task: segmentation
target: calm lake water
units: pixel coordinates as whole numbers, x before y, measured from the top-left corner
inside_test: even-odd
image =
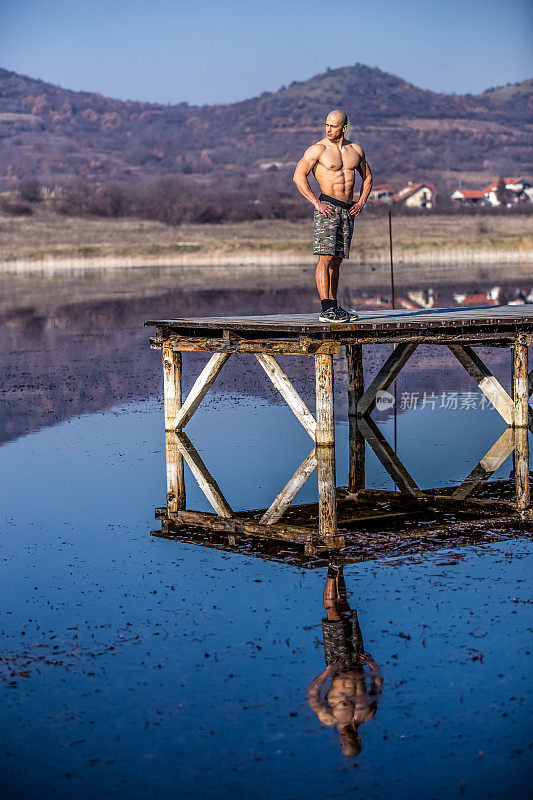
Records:
[[[356,611],[365,649],[374,658],[384,687],[359,672],[352,700],[360,714],[358,755],[342,754],[338,728],[322,722],[306,699],[307,687],[325,669],[323,594],[328,567],[283,557],[254,556],[253,548],[235,553],[155,537],[154,508],[164,505],[166,490],[160,353],[149,350],[144,319],[177,315],[301,312],[314,308],[310,285],[181,291],[165,276],[157,290],[128,294],[126,271],[113,290],[84,293],[72,278],[72,297],[60,297],[59,282],[50,281],[31,299],[13,279],[17,302],[2,311],[0,334],[3,409],[0,424],[0,575],[2,590],[0,669],[0,795],[7,798],[144,798],[148,791],[161,798],[369,798],[528,797],[532,760],[531,712],[532,546],[527,532],[504,533],[490,524],[472,545],[411,549],[401,556],[382,556],[343,568],[349,606]],[[253,357],[232,357],[186,431],[234,509],[267,506],[310,450],[310,439],[275,393]],[[448,352],[421,347],[398,379],[397,452],[421,487],[446,486],[461,482],[506,428],[500,416],[483,405],[476,386]],[[337,359],[337,484],[347,482],[347,420],[344,361]],[[283,360],[299,392],[312,404],[313,382],[311,358]],[[392,489],[392,481],[372,453],[367,453],[367,486]],[[490,349],[483,357],[509,389],[509,353]],[[370,379],[390,350],[386,346],[365,351],[365,373]],[[197,353],[184,357],[184,383],[187,390],[206,359]],[[207,501],[187,472],[187,507],[209,511]],[[372,414],[389,441],[395,437],[391,411]],[[301,502],[316,500],[316,474],[297,496]],[[510,457],[494,477],[509,478]]]

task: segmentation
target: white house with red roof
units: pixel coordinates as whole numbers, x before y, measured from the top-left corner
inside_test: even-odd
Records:
[[[376,205],[391,204],[394,196],[394,191],[391,185],[383,184],[377,184],[379,185],[374,185],[368,199],[372,203]]]
[[[436,194],[436,188],[430,184],[410,182],[398,191],[393,197],[394,202],[401,203],[407,207],[432,208],[435,202]]]
[[[461,189],[453,192],[450,197],[454,201],[464,205],[475,206],[489,206],[490,202],[484,191]]]

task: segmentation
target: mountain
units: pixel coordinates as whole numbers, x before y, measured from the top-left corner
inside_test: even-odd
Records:
[[[345,108],[350,120],[349,135],[363,145],[377,182],[413,180],[455,181],[459,176],[475,184],[502,174],[521,174],[531,170],[532,148],[529,130],[533,115],[533,81],[529,80],[474,95],[448,95],[422,89],[378,69],[359,64],[333,70],[239,103],[212,106],[164,105],[110,99],[96,93],[71,91],[0,68],[0,188],[7,189],[22,179],[35,177],[44,182],[59,183],[78,177],[103,181],[181,174],[190,176],[187,180],[215,185],[256,179],[285,179],[304,149],[322,136],[324,118],[331,108]]]

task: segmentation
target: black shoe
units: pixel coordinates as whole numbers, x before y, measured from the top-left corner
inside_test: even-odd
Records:
[[[334,323],[342,323],[350,321],[350,314],[343,309],[337,306],[335,306],[321,312],[318,319],[323,322]]]
[[[349,321],[353,321],[358,319],[358,315],[356,311],[352,309],[350,309],[347,311],[341,307],[337,305],[337,310],[338,310],[345,314],[348,314],[349,318],[350,318]]]

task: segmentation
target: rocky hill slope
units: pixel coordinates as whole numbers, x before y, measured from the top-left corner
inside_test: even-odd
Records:
[[[207,106],[165,105],[115,100],[93,93],[71,91],[0,69],[0,187],[5,190],[22,179],[36,177],[44,182],[58,183],[78,177],[104,181],[179,174],[199,183],[238,185],[240,181],[261,178],[269,182],[286,178],[303,149],[322,135],[324,117],[331,108],[343,107],[350,117],[350,135],[364,146],[377,182],[415,180],[454,184],[459,176],[474,184],[501,174],[522,174],[531,170],[533,148],[528,128],[533,118],[533,81],[529,80],[475,95],[448,95],[420,89],[398,77],[364,65],[359,64],[327,72],[239,103]]]

